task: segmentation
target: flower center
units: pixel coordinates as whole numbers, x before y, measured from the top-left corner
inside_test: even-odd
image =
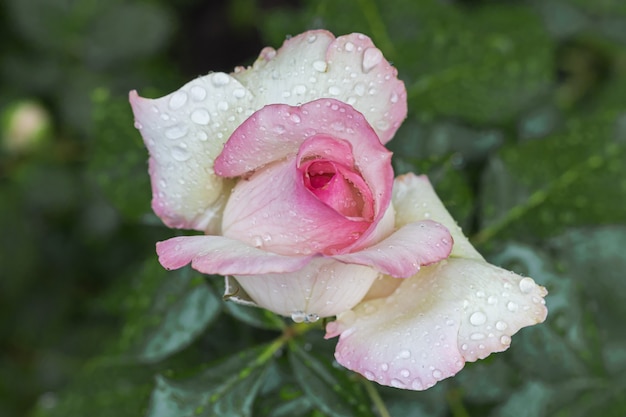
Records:
[[[373,200],[369,188],[359,173],[348,167],[338,162],[321,159],[313,159],[304,163],[301,167],[305,186],[321,201],[343,215],[353,220],[361,220],[371,221],[373,217]]]

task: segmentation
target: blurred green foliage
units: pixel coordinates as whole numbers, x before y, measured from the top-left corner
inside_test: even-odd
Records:
[[[626,255],[626,6],[622,0],[339,0],[235,0],[222,2],[146,0],[7,0],[0,5],[0,110],[1,116],[0,184],[0,416],[65,416],[373,416],[379,400],[396,417],[534,416],[626,416],[625,335],[623,331]],[[132,88],[157,96],[175,89],[192,76],[252,62],[262,45],[280,46],[286,35],[322,27],[339,34],[359,31],[368,34],[397,68],[409,92],[409,116],[391,144],[396,172],[427,172],[448,207],[490,261],[531,276],[550,290],[548,323],[516,334],[510,351],[467,366],[459,375],[421,393],[372,387],[353,374],[330,364],[335,341],[323,341],[321,329],[286,330],[286,322],[270,313],[222,302],[217,295],[224,290],[220,277],[204,277],[188,269],[167,273],[156,262],[153,243],[173,235],[151,212],[145,150],[133,123],[126,96]],[[10,128],[18,108],[33,104],[43,116],[29,135],[17,137]]]

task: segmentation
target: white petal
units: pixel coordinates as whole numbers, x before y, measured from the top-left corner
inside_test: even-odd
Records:
[[[422,390],[430,387],[440,380],[456,374],[464,365],[465,361],[473,361],[508,348],[513,334],[523,327],[542,322],[548,314],[544,304],[545,289],[531,280],[478,260],[452,258],[432,266],[423,268],[418,274],[403,281],[393,295],[362,303],[353,310],[338,316],[338,320],[327,325],[327,337],[340,336],[335,355],[339,363],[381,384],[409,389]]]
[[[395,178],[393,192],[392,203],[396,211],[396,227],[400,227],[406,224],[428,219],[440,223],[448,229],[454,241],[454,245],[450,256],[471,259],[484,260],[465,236],[456,222],[449,213],[435,192],[426,176],[416,176],[412,172]]]
[[[294,313],[302,313],[306,315],[315,315],[321,318],[335,315],[350,309],[356,305],[363,297],[379,273],[373,269],[365,266],[344,264],[329,258],[316,258],[302,269],[291,273],[273,274],[267,274],[255,276],[234,276],[250,298],[260,306],[283,316],[290,316]]]
[[[136,126],[140,131],[150,154],[150,170],[153,193],[153,209],[166,225],[177,228],[186,228],[214,232],[218,232],[221,213],[230,184],[213,173],[213,162],[232,133],[246,118],[254,112],[252,96],[237,80],[224,73],[213,73],[191,81],[175,92],[158,99],[141,98],[134,90],[130,94],[130,100],[135,116]]]
[[[252,67],[235,73],[234,76],[251,91],[264,103],[282,103],[295,105],[321,98],[334,98],[350,105],[363,114],[380,138],[382,143],[388,142],[406,116],[406,92],[403,82],[397,79],[397,70],[390,65],[368,37],[361,34],[352,34],[335,38],[329,31],[317,30],[307,32],[288,39],[278,51],[266,48]]]

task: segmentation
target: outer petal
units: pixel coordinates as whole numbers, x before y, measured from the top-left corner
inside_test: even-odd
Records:
[[[283,274],[270,274],[259,276],[247,276],[235,275],[236,279],[250,298],[256,302],[259,306],[285,316],[290,316],[294,313],[322,317],[330,317],[350,309],[360,301],[379,272],[365,266],[344,264],[329,258],[314,258],[308,265],[301,270]]]
[[[258,274],[291,272],[301,269],[311,261],[312,257],[306,256],[283,256],[261,250],[247,245],[239,241],[219,236],[184,236],[157,243],[157,251],[160,263],[167,269],[176,269],[191,263],[193,268],[203,273],[227,275],[234,274]]]
[[[438,223],[431,221],[422,221],[417,223],[411,223],[404,226],[385,239],[370,247],[361,251],[334,256],[335,259],[348,263],[353,263],[370,266],[385,274],[400,278],[405,278],[415,274],[422,265],[428,265],[446,258],[452,249],[453,244],[449,231]]]
[[[308,102],[323,97],[331,97],[350,104],[363,114],[374,128],[383,143],[388,142],[406,116],[407,110],[405,85],[397,78],[397,71],[384,58],[382,54],[367,36],[360,34],[352,34],[335,38],[329,31],[317,30],[307,32],[288,39],[278,51],[268,48],[264,49],[252,67],[235,73],[235,77],[250,90],[255,92],[268,103],[284,103],[293,105]]]
[[[471,244],[460,228],[445,207],[435,192],[426,176],[416,176],[412,172],[398,177],[394,180],[392,203],[396,211],[396,228],[411,223],[429,219],[440,223],[448,229],[454,240],[454,245],[450,256],[481,260],[485,260]]]
[[[335,355],[339,363],[381,384],[422,391],[440,380],[456,374],[464,365],[465,361],[473,361],[508,348],[513,334],[523,327],[542,322],[547,314],[543,298],[547,292],[530,278],[524,278],[482,261],[451,258],[430,267],[423,268],[418,274],[404,281],[392,296],[362,303],[353,310],[340,315],[337,321],[327,325],[327,337],[340,336]]]
[[[231,185],[213,173],[213,161],[221,151],[224,143],[237,126],[256,110],[252,95],[235,79],[224,73],[214,73],[190,82],[177,91],[158,99],[148,99],[140,97],[135,90],[130,92],[130,101],[138,128],[150,153],[150,171],[153,193],[152,208],[168,227],[189,228],[212,232],[219,231],[220,212],[225,202],[224,195]]]

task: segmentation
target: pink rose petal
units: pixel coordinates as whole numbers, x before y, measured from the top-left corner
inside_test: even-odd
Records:
[[[249,246],[242,242],[219,236],[183,236],[156,243],[160,262],[166,269],[177,269],[191,263],[193,268],[203,273],[224,275],[245,274],[249,275],[258,274],[292,272],[302,268],[311,261],[312,257],[308,256],[284,256],[265,251]]]
[[[327,324],[327,337],[340,336],[335,355],[339,363],[381,384],[408,389],[421,390],[429,388],[438,381],[456,374],[467,361],[473,361],[507,349],[511,342],[511,336],[521,328],[545,321],[547,312],[543,298],[547,292],[530,278],[525,278],[479,260],[451,258],[435,265],[423,268],[419,273],[405,280],[391,296],[361,303],[353,310],[339,315],[337,321]]]
[[[370,266],[385,274],[401,278],[405,278],[415,274],[419,270],[420,266],[432,264],[446,258],[450,253],[453,243],[450,234],[446,228],[434,221],[423,221],[416,223],[412,223],[405,225],[385,239],[370,247],[356,252],[339,255],[335,255],[334,258],[343,262]]]
[[[292,105],[308,102],[324,97],[337,99],[352,106],[364,115],[383,143],[389,142],[407,114],[406,92],[403,82],[397,79],[397,70],[389,64],[367,36],[360,34],[351,34],[335,38],[333,34],[324,30],[314,30],[289,38],[278,51],[264,50],[252,67],[235,73],[234,76],[251,91],[259,92],[270,103],[284,103]]]

